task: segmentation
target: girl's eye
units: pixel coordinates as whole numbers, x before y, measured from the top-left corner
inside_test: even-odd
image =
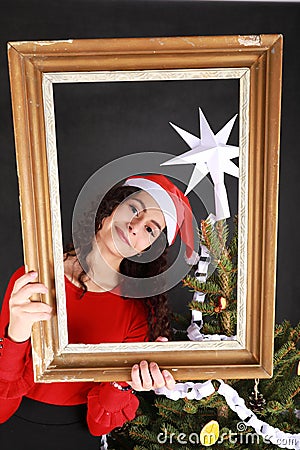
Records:
[[[155,237],[154,234],[154,232],[150,226],[146,226],[146,231],[149,233],[154,237]]]
[[[133,205],[129,205],[131,209],[131,210],[135,216],[138,216],[139,212],[137,208]]]

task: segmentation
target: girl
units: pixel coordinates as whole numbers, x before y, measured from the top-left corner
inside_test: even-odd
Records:
[[[196,263],[193,252],[193,231],[191,227],[191,210],[187,199],[173,183],[161,175],[128,178],[124,185],[115,187],[104,197],[97,211],[92,237],[83,227],[81,236],[76,236],[76,249],[72,245],[65,254],[64,266],[68,319],[69,343],[128,342],[154,340],[163,341],[170,337],[169,311],[164,293],[146,292],[144,298],[140,298],[144,280],[163,273],[166,267],[166,247],[173,243],[179,230],[187,246],[187,255]],[[173,376],[166,370],[161,371],[155,362],[142,361],[131,368],[131,381],[116,383],[68,382],[45,384],[34,383],[33,378],[30,338],[32,323],[41,320],[50,320],[52,311],[48,304],[29,301],[34,293],[47,293],[47,287],[36,281],[37,272],[26,273],[23,266],[15,272],[10,281],[3,302],[0,326],[0,449],[49,449],[54,447],[65,449],[99,449],[99,435],[105,434],[134,417],[139,403],[133,391],[143,391],[165,386],[171,390],[175,384]]]

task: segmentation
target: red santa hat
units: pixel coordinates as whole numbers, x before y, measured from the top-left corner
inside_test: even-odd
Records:
[[[198,253],[194,249],[194,238],[193,225],[192,221],[193,217],[192,210],[188,199],[165,175],[156,174],[144,176],[134,176],[130,177],[125,181],[124,185],[137,187],[145,191],[151,195],[158,204],[164,215],[167,229],[167,238],[169,246],[173,244],[179,232],[182,240],[186,246],[185,259],[188,264],[192,265],[197,264],[199,257]]]

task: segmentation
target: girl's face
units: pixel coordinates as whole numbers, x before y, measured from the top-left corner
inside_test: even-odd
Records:
[[[163,213],[154,199],[146,191],[138,191],[125,199],[113,212],[110,216],[103,219],[102,224],[102,228],[97,232],[96,236],[100,252],[103,245],[113,253],[123,258],[133,256],[141,252],[151,245],[158,237],[166,225]]]

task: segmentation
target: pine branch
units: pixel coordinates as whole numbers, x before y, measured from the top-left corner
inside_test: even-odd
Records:
[[[290,352],[295,349],[295,344],[293,341],[289,341],[282,345],[282,347],[275,353],[273,361],[275,366],[276,366],[284,361],[282,361],[286,356]]]
[[[205,399],[204,403],[203,401],[204,399],[201,400],[202,404],[201,407],[207,410],[208,408],[209,410],[213,409],[216,414],[217,409],[222,407],[223,406],[227,405],[225,400],[224,399],[224,398],[217,394],[213,394]]]
[[[221,332],[220,328],[219,328],[218,324],[216,324],[212,325],[211,323],[207,322],[205,322],[201,330],[202,333],[205,334],[220,334]]]
[[[262,380],[261,384],[262,386],[264,395],[271,395],[276,393],[276,385],[283,382],[287,377],[289,371],[291,372],[295,364],[299,359],[300,352],[296,349],[293,341],[289,341],[284,344],[281,347],[274,355],[273,360],[274,368],[274,372],[273,377],[269,380]],[[286,326],[284,323],[283,331],[286,336]],[[288,334],[290,336],[290,330]]]
[[[142,445],[136,445],[133,450],[160,450],[161,448],[162,447],[158,444],[154,444],[148,443],[148,445],[149,446],[145,447]],[[169,447],[165,447],[169,450],[173,450]],[[119,448],[118,450],[120,450]]]
[[[213,262],[218,260],[222,250],[214,225],[208,220],[203,220],[202,222],[201,220],[200,235],[200,243],[206,246],[208,250],[213,261]]]
[[[234,266],[232,262],[228,257],[227,250],[224,249],[223,253],[220,256],[218,263],[218,269],[226,273],[226,274],[230,274],[232,272],[236,272],[236,268]]]
[[[190,303],[189,304],[189,308],[192,310],[194,310],[202,312],[202,313],[207,315],[211,315],[215,314],[215,312],[214,305],[209,304],[205,302],[200,302],[194,301]]]
[[[238,238],[237,231],[232,238],[232,239],[229,246],[228,250],[228,254],[229,258],[233,261],[237,256],[238,252]]]
[[[300,392],[300,380],[299,376],[296,376],[295,378],[291,380],[286,389],[286,393],[287,391],[290,395],[291,400],[292,399],[297,396]]]
[[[154,434],[147,430],[146,430],[141,427],[137,427],[133,426],[129,431],[129,435],[137,441],[142,443],[145,444],[146,442],[150,444],[151,443],[157,443],[157,436],[153,435]]]
[[[220,318],[221,332],[228,336],[230,336],[234,334],[235,330],[235,323],[233,319],[233,317],[235,317],[234,313],[228,310],[224,310],[226,311],[221,311],[219,315]]]
[[[275,327],[274,337],[276,338],[285,334],[287,330],[290,330],[291,326],[290,322],[286,320],[285,320],[280,324],[276,324]]]
[[[145,426],[149,425],[150,420],[150,416],[144,415],[146,414],[142,414],[135,417],[132,422],[134,425],[135,426],[142,426],[147,427]]]
[[[135,447],[134,445],[134,450],[147,450],[149,449],[143,446],[137,445]]]
[[[220,247],[227,253],[226,246],[226,245],[228,238],[229,232],[229,228],[227,224],[226,220],[220,220],[215,223],[215,227],[217,234],[218,239]]]
[[[297,326],[293,329],[291,330],[290,334],[290,338],[295,344],[299,342],[300,338],[300,321]]]
[[[281,403],[281,402],[272,400],[274,401],[269,401],[265,407],[265,408],[261,415],[264,416],[269,416],[267,415],[275,416],[275,420],[277,420],[278,415],[286,411],[286,405]],[[272,420],[271,416],[270,419]]]
[[[273,376],[271,380],[264,380],[262,383],[264,383],[267,381],[267,384],[263,384],[264,387],[265,385],[264,394],[268,394],[276,389],[276,385],[282,381],[283,379],[287,377],[287,372],[291,372],[297,361],[298,363],[300,356],[300,352],[296,351],[293,355],[289,355],[289,358],[282,362],[275,368],[274,367],[274,372]]]
[[[283,344],[290,340],[290,335],[292,327],[289,321],[285,320],[280,324],[275,326],[275,337],[274,344],[275,350],[279,349]]]
[[[166,411],[171,412],[180,416],[183,415],[182,410],[182,405],[183,407],[182,401],[173,402],[168,399],[163,397],[160,397],[155,400],[155,406],[159,409],[159,413],[163,412],[161,411]]]
[[[199,402],[191,401],[193,400],[184,399],[184,403],[183,410],[184,411],[189,414],[196,414],[200,405],[199,406]]]
[[[284,383],[283,379],[280,388],[280,393],[276,390],[270,395],[270,399],[275,399],[279,397],[285,399],[285,405],[297,395],[300,391],[300,376],[296,376],[290,380],[285,381]]]
[[[225,267],[220,263],[218,267],[219,279],[219,283],[222,293],[222,294],[226,299],[230,299],[232,291],[234,290],[236,286],[235,285],[232,281],[232,270]]]
[[[223,293],[220,289],[219,285],[209,280],[205,282],[201,282],[195,277],[188,275],[183,281],[183,286],[185,286],[189,288],[193,291],[201,292],[206,294],[223,295]]]

